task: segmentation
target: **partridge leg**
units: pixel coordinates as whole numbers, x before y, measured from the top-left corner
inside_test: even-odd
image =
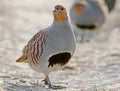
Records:
[[[44,80],[41,80],[45,82],[45,84],[51,86],[51,85],[48,75],[47,75]]]
[[[44,80],[41,81],[44,81],[45,85],[48,85],[49,87],[49,88],[57,90],[55,89],[62,89],[67,87],[58,86],[52,85],[51,84],[51,83],[49,79],[48,75],[46,75]]]

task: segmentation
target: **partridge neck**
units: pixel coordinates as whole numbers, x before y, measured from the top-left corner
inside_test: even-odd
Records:
[[[66,18],[63,23],[60,23],[54,19],[53,24],[55,26],[69,26],[69,20],[70,19]]]

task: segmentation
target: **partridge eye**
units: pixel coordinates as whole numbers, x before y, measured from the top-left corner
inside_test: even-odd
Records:
[[[63,11],[64,9],[65,8],[60,9]]]

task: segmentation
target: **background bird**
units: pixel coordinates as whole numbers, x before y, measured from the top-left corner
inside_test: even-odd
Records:
[[[116,0],[104,0],[108,8],[109,12],[110,12],[114,9],[116,2]]]
[[[52,25],[45,29],[40,31],[35,35],[32,38],[24,48],[23,51],[23,55],[15,62],[24,62],[24,61],[28,62],[31,68],[38,72],[43,72],[45,76],[45,80],[44,78],[45,84],[48,84],[51,88],[51,84],[48,76],[50,72],[52,72],[63,68],[65,64],[69,61],[73,54],[75,49],[75,43],[74,34],[71,28],[67,14],[67,13],[66,9],[62,6],[61,5],[57,5],[56,4],[55,9],[53,12],[54,20]]]
[[[91,39],[94,35],[95,33],[96,35],[96,30],[102,26],[106,20],[109,13],[110,12],[114,9],[115,4],[116,0],[79,0],[75,1],[73,5],[71,7],[70,12],[70,16],[71,20],[74,30],[77,40],[81,42],[85,42],[91,40]]]

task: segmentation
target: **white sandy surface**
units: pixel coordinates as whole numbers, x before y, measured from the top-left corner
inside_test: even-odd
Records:
[[[16,63],[15,60],[19,57],[20,57],[22,53],[22,49],[30,38],[37,32],[42,28],[49,26],[52,23],[53,19],[52,12],[51,12],[56,4],[62,4],[69,9],[70,5],[72,2],[69,0],[1,0],[0,3],[0,91],[53,91],[53,89],[47,88],[41,81],[44,77],[45,76],[41,73],[37,73],[32,70],[26,63]],[[74,56],[67,65],[71,67],[71,69],[54,72],[50,74],[50,79],[53,85],[59,85],[64,87],[66,88],[60,89],[55,89],[58,91],[120,91],[120,25],[120,1],[118,0],[118,3],[116,8],[108,18],[109,18],[105,28],[100,30],[103,31],[94,38],[91,42],[82,44],[78,43],[77,44],[77,48]],[[39,85],[36,84],[38,79],[39,81]]]

